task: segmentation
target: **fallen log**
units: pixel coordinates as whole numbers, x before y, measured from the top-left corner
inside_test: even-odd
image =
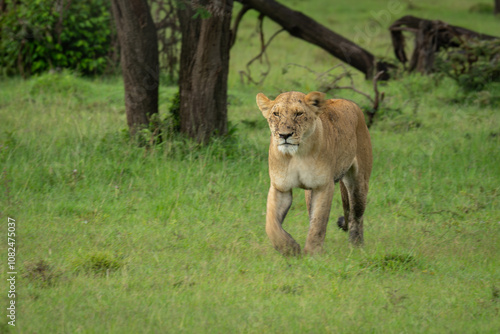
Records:
[[[346,38],[334,32],[302,13],[291,9],[273,0],[235,0],[245,5],[244,10],[254,9],[261,13],[280,25],[293,36],[304,40],[320,47],[342,61],[364,73],[367,79],[372,79],[376,72],[384,71],[386,73],[379,79],[386,80],[389,78],[387,71],[388,65],[384,62],[377,62],[374,55]]]
[[[488,40],[497,39],[498,37],[480,33],[461,27],[452,25],[439,20],[429,20],[411,16],[404,16],[393,23],[389,28],[395,55],[400,62],[406,65],[408,60],[404,49],[405,45],[405,38],[402,32],[407,31],[415,34],[415,47],[407,69],[411,72],[415,70],[422,73],[430,73],[433,69],[435,53],[442,48],[453,47],[457,47],[461,45],[460,41],[464,39],[473,38],[481,40]]]

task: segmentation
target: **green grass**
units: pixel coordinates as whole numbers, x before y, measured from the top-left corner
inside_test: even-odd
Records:
[[[0,234],[7,236],[7,216],[17,220],[18,306],[16,329],[10,328],[3,317],[0,332],[39,333],[479,333],[497,333],[500,329],[500,153],[500,117],[497,106],[485,94],[498,95],[498,86],[490,85],[485,92],[465,94],[451,80],[410,74],[380,86],[387,97],[371,131],[374,165],[365,222],[365,248],[355,250],[348,245],[347,235],[335,227],[335,220],[341,213],[340,195],[336,193],[324,253],[313,257],[284,258],[271,247],[264,230],[266,196],[269,184],[267,169],[268,126],[255,105],[255,95],[259,90],[271,95],[290,89],[305,91],[319,89],[314,76],[299,68],[282,75],[281,68],[289,62],[311,66],[319,73],[338,63],[327,55],[282,33],[268,51],[274,67],[262,87],[241,85],[238,73],[257,49],[256,34],[248,44],[255,25],[249,13],[240,29],[242,34],[231,54],[229,118],[238,129],[232,137],[202,148],[178,137],[153,148],[136,147],[127,141],[122,79],[118,78],[87,80],[65,73],[60,76],[48,75],[26,81],[13,78],[0,80]],[[354,18],[363,28],[372,11],[385,9],[387,2],[367,2],[363,10],[328,2],[328,11],[318,2],[291,1],[289,5],[349,36]],[[492,33],[498,21],[484,14],[467,12],[475,2],[425,2],[401,13],[436,18],[435,10],[451,23]],[[294,203],[285,221],[287,229],[303,246],[308,226],[303,191],[294,191]],[[177,87],[160,87],[160,111],[163,118]],[[390,37],[382,33],[373,40],[376,55],[382,55]],[[2,280],[0,302],[4,311],[8,304],[6,280]],[[366,101],[346,90],[328,96],[344,96],[366,105]],[[355,83],[368,92],[371,86],[357,74]],[[1,276],[6,278],[6,261],[0,267]],[[5,238],[0,247],[2,254],[7,253]]]

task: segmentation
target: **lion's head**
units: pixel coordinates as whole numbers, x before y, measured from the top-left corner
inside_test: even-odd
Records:
[[[264,94],[259,93],[256,98],[257,104],[265,117],[268,121],[272,137],[271,145],[275,144],[281,153],[293,155],[297,153],[301,144],[315,131],[318,117],[322,110],[321,106],[324,102],[324,94],[319,92],[312,92],[306,95],[299,92],[288,92],[279,95],[274,101],[270,100]]]

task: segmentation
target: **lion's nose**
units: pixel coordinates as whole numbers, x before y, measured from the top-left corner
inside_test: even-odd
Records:
[[[285,139],[285,140],[293,135],[293,132],[284,134],[280,133],[279,136],[280,138]]]

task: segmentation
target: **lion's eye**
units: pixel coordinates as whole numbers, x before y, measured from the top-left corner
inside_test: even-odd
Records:
[[[294,115],[297,117],[299,117],[303,115],[305,113],[301,112],[298,112]]]
[[[277,111],[273,112],[273,115],[277,117],[279,116],[279,112],[275,112]]]

